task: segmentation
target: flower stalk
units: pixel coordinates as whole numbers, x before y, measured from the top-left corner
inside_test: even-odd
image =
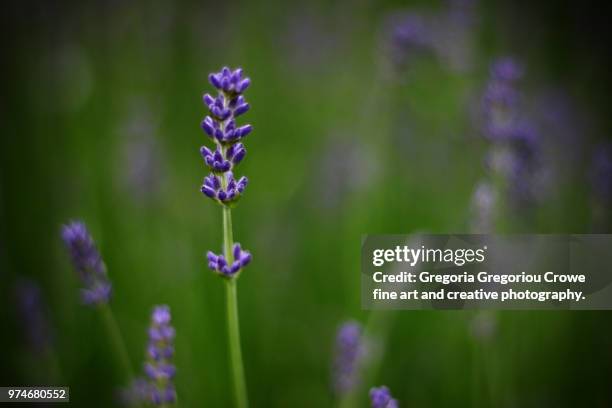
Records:
[[[85,224],[80,221],[73,221],[62,227],[61,236],[70,256],[74,268],[83,286],[80,291],[81,299],[84,304],[98,309],[109,334],[112,345],[115,349],[124,374],[131,380],[133,376],[133,370],[124,340],[109,304],[112,292],[112,285],[108,277],[106,266]]]
[[[209,81],[219,91],[215,97],[205,93],[203,100],[210,113],[202,122],[201,127],[215,144],[214,150],[202,145],[200,150],[204,163],[211,172],[205,179],[200,192],[222,206],[223,246],[221,255],[210,251],[206,254],[209,268],[225,279],[226,291],[226,308],[230,358],[233,379],[233,389],[237,408],[244,408],[248,406],[247,390],[244,373],[240,339],[236,281],[244,267],[251,261],[251,254],[243,249],[239,243],[235,243],[233,237],[231,210],[242,196],[248,182],[246,177],[234,178],[234,169],[246,157],[246,150],[242,141],[252,130],[251,125],[237,126],[236,118],[248,111],[250,107],[242,95],[250,84],[250,79],[243,77],[241,69],[231,70],[225,66],[220,72],[209,74]]]
[[[134,379],[133,372],[134,372],[132,366],[127,349],[120,330],[113,313],[108,304],[103,303],[97,306],[99,310],[107,330],[110,336],[110,340],[116,351],[117,356],[123,370],[126,374],[129,380]]]

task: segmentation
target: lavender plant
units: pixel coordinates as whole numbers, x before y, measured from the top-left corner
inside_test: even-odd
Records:
[[[610,208],[612,208],[612,144],[608,143],[603,143],[596,146],[592,159],[590,171],[590,175],[592,191],[592,229],[596,232],[607,232],[610,227],[610,223],[612,219],[610,215]]]
[[[385,37],[385,44],[388,49],[388,55],[394,69],[399,70],[404,68],[416,57],[427,53],[432,50],[432,40],[430,23],[428,17],[422,14],[409,12],[411,13],[394,13],[389,16],[385,24],[390,30]]]
[[[62,238],[69,252],[74,267],[84,286],[81,290],[81,298],[84,303],[88,305],[108,304],[112,290],[112,286],[107,275],[106,267],[93,241],[86,228],[84,223],[78,221],[74,221],[62,228]]]
[[[49,321],[42,297],[40,286],[32,281],[23,279],[16,284],[15,293],[20,320],[23,324],[24,332],[27,344],[30,351],[37,355],[44,355],[49,351],[53,344],[51,325]]]
[[[542,175],[540,138],[532,122],[526,117],[521,104],[522,95],[517,88],[517,83],[522,77],[524,73],[524,67],[509,56],[495,60],[490,69],[490,78],[483,96],[484,136],[492,143],[487,159],[487,166],[491,173],[491,178],[495,180],[497,184],[503,184],[507,190],[509,202],[517,208],[523,209],[532,206],[536,202],[541,189],[540,181]]]
[[[393,399],[391,395],[390,390],[385,386],[381,386],[379,387],[375,387],[371,389],[369,394],[372,408],[398,408],[399,406],[397,400]]]
[[[223,223],[223,251],[218,255],[209,250],[207,257],[209,268],[226,280],[226,302],[230,357],[232,367],[234,392],[237,406],[242,407],[248,406],[247,392],[241,351],[237,302],[236,281],[244,267],[251,261],[251,253],[242,249],[241,244],[233,242],[231,209],[241,197],[249,180],[244,176],[237,179],[234,175],[235,167],[245,158],[246,150],[242,141],[252,130],[251,124],[237,125],[237,118],[248,111],[250,107],[242,94],[250,86],[250,79],[243,76],[242,69],[231,70],[226,66],[219,72],[209,74],[209,81],[218,91],[216,97],[205,93],[203,100],[210,113],[201,123],[202,128],[214,143],[214,151],[204,145],[200,151],[206,165],[210,171],[201,188],[201,192],[222,207]]]
[[[174,385],[172,381],[176,373],[176,369],[172,361],[174,353],[174,345],[175,329],[170,325],[171,317],[169,306],[164,305],[154,307],[151,319],[151,325],[149,329],[149,343],[147,349],[147,361],[144,366],[145,375],[149,378],[149,387],[146,388],[147,401],[155,405],[162,405],[173,404],[176,400],[176,393]]]
[[[73,221],[62,227],[61,236],[69,253],[74,268],[84,286],[81,290],[81,300],[87,305],[96,308],[102,316],[125,373],[128,378],[133,378],[132,366],[120,331],[109,305],[112,289],[112,285],[108,277],[106,267],[96,246],[84,223],[80,221]]]
[[[362,336],[362,327],[358,322],[349,321],[340,326],[336,336],[335,355],[333,366],[333,384],[336,394],[341,395],[350,391],[358,381],[358,366],[364,353],[364,346]]]

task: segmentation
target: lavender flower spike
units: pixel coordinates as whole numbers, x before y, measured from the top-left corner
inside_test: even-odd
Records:
[[[152,314],[151,323],[149,330],[149,343],[147,349],[147,361],[144,366],[144,370],[146,375],[150,381],[148,392],[148,398],[151,403],[155,405],[161,405],[176,402],[176,392],[172,380],[176,374],[176,369],[172,362],[174,351],[173,341],[175,336],[175,330],[170,324],[171,316],[169,307],[165,305],[155,306]]]
[[[16,285],[15,292],[20,321],[23,325],[25,335],[30,350],[39,355],[42,355],[50,350],[53,342],[51,326],[48,317],[40,286],[33,281],[22,279]]]
[[[358,370],[358,366],[364,354],[364,349],[361,326],[358,322],[349,321],[340,326],[336,336],[335,357],[333,368],[334,391],[339,394],[344,394],[348,392],[355,386],[359,379],[357,378]]]
[[[398,408],[399,406],[397,400],[393,399],[387,386],[382,386],[377,388],[375,387],[371,389],[369,394],[371,400],[372,408]]]
[[[225,206],[231,206],[237,202],[246,187],[248,181],[245,176],[234,180],[233,170],[244,158],[247,150],[241,142],[253,130],[250,124],[240,126],[236,125],[236,118],[248,111],[250,107],[242,94],[250,84],[250,79],[243,77],[241,68],[232,71],[225,66],[220,72],[210,74],[209,79],[212,85],[218,90],[218,94],[214,97],[209,94],[203,95],[203,102],[210,112],[201,123],[202,128],[215,144],[215,151],[203,145],[200,152],[211,174],[205,178],[200,190],[204,195]]]
[[[203,101],[209,112],[201,124],[203,130],[215,144],[215,151],[205,146],[201,148],[201,154],[211,173],[205,177],[201,190],[204,195],[222,206],[223,226],[223,252],[218,255],[209,251],[207,255],[208,265],[213,271],[226,278],[227,314],[230,361],[232,368],[234,392],[237,407],[244,408],[248,407],[248,402],[240,342],[236,288],[236,279],[242,270],[251,260],[251,254],[241,248],[240,244],[233,242],[231,209],[241,197],[248,183],[247,177],[234,178],[234,169],[246,157],[246,149],[242,141],[253,130],[250,124],[238,126],[235,120],[251,108],[242,94],[250,86],[251,80],[243,76],[243,71],[239,68],[232,71],[226,66],[219,72],[209,74],[209,81],[218,91],[216,97],[205,93]]]
[[[78,221],[74,221],[62,227],[61,235],[71,257],[73,265],[79,276],[84,286],[81,292],[83,303],[90,305],[105,304],[109,301],[112,290],[112,286],[107,276],[106,267],[95,245],[93,240],[89,234],[84,223]]]

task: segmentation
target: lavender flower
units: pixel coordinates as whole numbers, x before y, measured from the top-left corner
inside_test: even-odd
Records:
[[[83,222],[76,221],[62,227],[61,235],[71,257],[73,265],[79,276],[84,286],[81,290],[82,299],[85,304],[94,305],[108,303],[112,290],[112,286],[108,279],[105,265],[94,243]]]
[[[32,281],[28,280],[24,280],[17,283],[15,290],[18,310],[20,316],[20,320],[23,324],[26,337],[27,343],[31,351],[40,355],[49,350],[52,340],[51,329],[50,325],[44,304],[40,287]]]
[[[204,180],[200,191],[206,196],[227,208],[233,206],[240,198],[248,183],[247,177],[243,176],[236,179],[232,170],[246,157],[246,148],[240,141],[252,131],[251,125],[236,126],[236,118],[248,111],[250,107],[242,94],[250,86],[250,79],[243,77],[242,69],[231,70],[225,66],[220,72],[209,74],[209,81],[220,92],[214,97],[208,94],[203,95],[204,104],[208,107],[210,115],[206,117],[202,123],[202,127],[205,132],[215,142],[215,151],[203,145],[200,151],[206,165],[212,171]],[[236,243],[232,248],[232,253],[216,255],[212,251],[207,253],[208,265],[214,271],[225,277],[231,277],[238,276],[239,271],[251,261],[251,254],[247,251],[243,251],[240,244]]]
[[[230,266],[223,254],[217,255],[210,251],[207,253],[208,265],[210,269],[226,277],[233,277],[245,267],[251,260],[251,256],[250,252],[242,250],[241,245],[237,242],[233,247],[233,258],[234,260]]]
[[[386,27],[390,27],[390,32],[386,33],[385,44],[389,49],[389,56],[391,61],[396,68],[403,68],[413,57],[432,51],[432,42],[430,22],[426,16],[416,13],[395,13],[389,17],[385,24]]]
[[[248,111],[250,107],[242,94],[250,84],[250,79],[243,77],[241,68],[232,71],[225,66],[220,72],[209,75],[209,81],[219,91],[216,97],[206,94],[202,98],[210,113],[202,122],[202,128],[205,132],[214,142],[217,147],[214,151],[203,145],[200,151],[205,163],[212,173],[205,178],[201,190],[204,195],[223,205],[229,206],[234,204],[241,196],[248,182],[246,176],[235,180],[232,171],[244,158],[246,154],[246,149],[240,141],[252,131],[252,126],[248,124],[241,126],[236,126],[236,118]]]
[[[612,204],[612,144],[603,144],[598,146],[593,156],[591,175],[592,185],[595,195],[600,202],[608,205]]]
[[[393,399],[391,395],[390,391],[387,386],[382,386],[377,388],[375,387],[371,389],[369,394],[371,400],[372,408],[398,408],[399,406],[397,400]]]
[[[489,169],[501,175],[507,184],[513,204],[524,207],[535,202],[540,188],[541,158],[540,138],[532,122],[526,118],[520,103],[521,95],[517,88],[517,82],[524,74],[523,66],[510,57],[503,57],[493,63],[490,70],[490,77],[483,98],[484,128],[484,135],[493,143],[488,156]]]
[[[507,57],[502,57],[496,60],[491,67],[490,73],[492,78],[499,81],[508,82],[513,82],[517,80],[521,79],[524,73],[524,68],[521,64],[511,57],[505,56]]]
[[[490,71],[490,78],[483,96],[483,105],[485,124],[485,136],[492,140],[498,140],[511,139],[514,135],[519,118],[518,106],[520,101],[520,94],[516,88],[516,82],[523,76],[523,69],[521,65],[513,59],[509,57],[501,57],[492,64]]]
[[[349,321],[340,326],[336,336],[335,357],[333,368],[334,389],[339,394],[343,394],[348,392],[355,386],[358,381],[358,366],[364,354],[364,349],[361,326],[358,322]]]
[[[173,341],[175,336],[175,330],[170,324],[171,316],[169,307],[164,305],[154,307],[149,332],[149,343],[147,349],[147,361],[144,366],[144,370],[146,375],[150,380],[148,392],[148,400],[155,405],[159,405],[176,402],[176,392],[172,380],[176,373],[176,369],[172,362],[174,351]]]

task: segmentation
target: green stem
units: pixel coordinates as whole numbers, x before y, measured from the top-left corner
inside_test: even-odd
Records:
[[[110,307],[106,304],[102,304],[98,306],[110,336],[113,346],[116,350],[124,373],[128,376],[128,380],[134,379],[132,366],[129,357],[122,335]]]
[[[229,339],[230,357],[232,369],[234,390],[237,408],[246,408],[248,405],[247,393],[243,365],[240,341],[239,323],[237,299],[236,282],[236,278],[230,278],[226,280],[226,296],[228,335]],[[223,206],[223,224],[224,250],[227,261],[230,266],[233,262],[233,255],[232,251],[233,243],[231,213],[231,209]]]

